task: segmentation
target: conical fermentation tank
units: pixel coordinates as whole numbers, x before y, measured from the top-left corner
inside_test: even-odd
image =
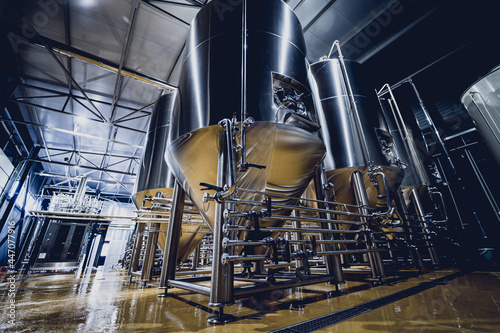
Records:
[[[132,197],[137,208],[146,207],[151,209],[151,201],[144,201],[145,197],[158,197],[168,199],[172,198],[174,184],[175,180],[164,158],[164,154],[171,139],[171,118],[177,94],[173,92],[164,94],[158,99],[154,105],[147,135],[147,139],[140,165]],[[204,237],[204,233],[200,232],[203,227],[203,223],[194,223],[188,224],[184,223],[182,227],[183,232],[179,242],[178,257],[179,261],[185,261]],[[158,238],[158,245],[163,249],[165,245],[165,234],[160,231]],[[166,231],[167,225],[163,224],[160,230]]]
[[[352,173],[358,170],[361,172],[371,208],[382,208],[388,206],[387,198],[392,198],[392,194],[399,186],[404,175],[403,170],[397,165],[392,163],[383,152],[384,143],[388,138],[382,133],[377,103],[373,91],[371,94],[362,80],[362,75],[359,63],[347,60],[340,61],[337,57],[318,61],[310,66],[310,70],[315,83],[317,111],[321,126],[321,135],[326,146],[327,152],[324,163],[327,181],[333,185],[331,197],[338,202],[350,204],[356,204],[354,192],[351,181]],[[386,186],[389,191],[389,196],[386,195]]]
[[[204,206],[201,182],[212,184],[217,184],[217,169],[220,133],[223,129],[217,123],[225,118],[237,119],[236,125],[240,130],[235,139],[241,147],[235,154],[236,170],[236,187],[241,188],[300,197],[310,181],[325,153],[325,147],[315,133],[318,129],[308,78],[308,72],[305,57],[306,50],[301,25],[292,10],[280,0],[246,0],[236,2],[212,1],[202,8],[191,24],[179,86],[180,104],[175,114],[175,125],[179,130],[179,138],[170,145],[166,159],[186,192],[213,228],[214,204]],[[238,197],[261,201],[265,199],[261,196],[245,192],[237,192]],[[242,153],[248,163],[264,165],[265,169],[242,166]],[[284,222],[270,219],[263,222],[263,226],[277,225]],[[241,120],[253,119],[243,129]],[[288,199],[277,196],[271,200],[284,202]],[[288,211],[276,211],[272,214],[287,215]],[[238,206],[238,210],[245,211],[246,207]]]

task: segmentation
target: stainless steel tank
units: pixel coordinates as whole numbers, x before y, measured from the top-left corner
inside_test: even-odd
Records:
[[[150,206],[150,202],[144,202],[144,197],[154,197],[159,195],[168,199],[172,198],[174,184],[175,180],[164,158],[165,151],[171,139],[171,121],[172,111],[174,107],[177,93],[173,92],[169,92],[161,96],[154,105],[147,134],[147,139],[140,165],[132,197],[137,208],[143,207],[143,202],[147,208]],[[179,243],[178,258],[181,261],[185,261],[201,241],[205,234],[201,232],[204,226],[203,224],[185,223],[182,227],[182,235]],[[158,239],[158,245],[163,249],[165,245],[165,234],[160,231]],[[163,223],[160,230],[166,231],[167,225]]]
[[[224,118],[231,118],[235,115],[241,126],[241,120],[251,116],[255,121],[245,128],[244,152],[247,163],[266,165],[265,169],[250,168],[246,171],[237,171],[236,180],[237,187],[274,193],[301,196],[323,158],[325,151],[324,145],[314,132],[318,130],[308,78],[308,72],[305,57],[306,50],[301,25],[294,13],[286,4],[278,0],[244,0],[221,5],[220,1],[209,2],[197,15],[191,25],[179,86],[180,104],[175,113],[174,121],[181,137],[171,143],[166,159],[186,192],[212,227],[214,215],[214,204],[204,208],[200,182],[216,184],[219,138],[222,129],[217,123]],[[251,194],[241,192],[237,195],[242,198],[263,199]],[[242,168],[240,151],[236,155],[238,169]],[[275,225],[283,222],[267,220],[262,225]],[[241,136],[237,135],[237,141],[242,144]],[[276,196],[275,201],[287,200]],[[286,210],[275,213],[286,215]]]
[[[389,133],[392,141],[388,150],[388,157],[393,159],[404,166],[405,175],[401,185],[401,189],[407,206],[411,205],[411,200],[410,195],[413,188],[416,188],[421,196],[427,195],[427,191],[430,183],[428,172],[426,166],[428,157],[427,148],[413,112],[410,108],[401,109],[398,104],[396,98],[389,88],[383,96],[379,97],[380,104],[383,117],[381,123],[381,131],[385,133]],[[411,100],[411,97],[415,98],[413,90],[408,85],[399,87],[397,92],[399,97],[404,97],[403,99]]]
[[[337,58],[318,61],[310,66],[311,75],[314,79],[316,94],[317,111],[321,126],[321,135],[327,148],[324,164],[328,182],[334,185],[333,191],[338,202],[355,204],[355,198],[350,179],[353,172],[359,170],[363,175],[363,179],[370,204],[372,208],[387,206],[386,197],[379,196],[379,192],[370,176],[369,165],[385,175],[390,199],[395,190],[399,187],[404,173],[402,169],[387,159],[383,152],[381,144],[386,139],[380,132],[380,120],[375,95],[367,89],[366,85],[360,81],[363,77],[359,63],[343,59],[343,63]],[[381,194],[386,194],[382,177],[377,177]]]
[[[461,101],[469,113],[475,124],[499,166],[500,164],[500,76],[500,66],[497,66],[486,75],[477,81],[462,94]]]

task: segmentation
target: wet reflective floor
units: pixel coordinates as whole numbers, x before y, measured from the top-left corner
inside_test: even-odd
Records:
[[[235,304],[224,311],[235,316],[235,322],[220,326],[207,326],[207,319],[219,310],[208,307],[209,297],[178,289],[170,290],[175,296],[163,298],[156,296],[163,291],[157,288],[153,280],[151,288],[140,288],[141,284],[131,283],[125,273],[120,271],[98,271],[78,277],[74,274],[35,274],[17,278],[15,293],[15,326],[9,325],[9,286],[4,279],[0,286],[0,303],[0,332],[268,332],[355,306],[448,276],[459,271],[452,269],[419,273],[408,271],[399,273],[385,284],[375,286],[364,280],[355,281],[349,280],[342,286],[343,294],[336,294],[334,286],[323,283],[288,290],[274,291],[237,300]],[[319,330],[318,332],[500,332],[500,272],[476,272],[458,274],[443,283],[437,283],[426,290]]]

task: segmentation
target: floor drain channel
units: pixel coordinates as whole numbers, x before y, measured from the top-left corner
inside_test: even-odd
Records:
[[[441,285],[449,284],[449,281],[466,274],[469,272],[460,271],[444,277],[434,280],[430,282],[422,283],[414,287],[358,305],[350,308],[339,311],[300,323],[279,329],[271,332],[272,333],[284,333],[313,332],[352,318],[362,314],[411,296],[431,288]]]

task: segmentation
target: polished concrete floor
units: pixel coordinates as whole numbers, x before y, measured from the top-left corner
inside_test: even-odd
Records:
[[[9,285],[4,278],[0,286],[1,293],[0,316],[0,332],[267,332],[298,323],[357,305],[447,276],[459,271],[453,268],[420,273],[412,272],[402,272],[385,284],[376,286],[364,280],[348,281],[341,289],[346,292],[341,295],[328,293],[334,291],[334,287],[325,283],[259,295],[237,300],[235,305],[226,308],[226,312],[234,315],[237,321],[221,326],[210,326],[205,322],[217,309],[208,308],[208,297],[178,289],[171,289],[175,296],[164,298],[156,297],[160,290],[155,287],[141,289],[137,283],[130,284],[124,272],[116,271],[98,271],[78,277],[74,274],[36,274],[17,278],[15,296],[15,327],[8,324]],[[322,329],[317,332],[500,332],[500,272],[477,271],[458,275],[446,283],[436,284],[427,290]]]

